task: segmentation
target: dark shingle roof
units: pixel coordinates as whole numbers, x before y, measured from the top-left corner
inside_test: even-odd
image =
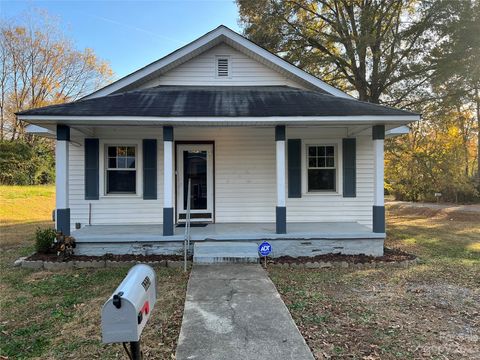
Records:
[[[283,116],[349,116],[372,115],[417,115],[410,112],[346,98],[337,97],[319,92],[299,89],[286,86],[252,86],[248,87],[200,86],[158,86],[156,87],[120,93],[92,99],[28,110],[18,114],[21,115],[78,116],[141,116],[164,117],[260,117]]]

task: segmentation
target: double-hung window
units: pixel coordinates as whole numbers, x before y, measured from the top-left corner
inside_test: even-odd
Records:
[[[136,146],[131,145],[123,146],[117,146],[107,145],[107,156],[106,160],[107,164],[106,171],[106,194],[136,194],[137,162],[136,153]]]
[[[337,171],[336,156],[336,149],[335,145],[307,145],[307,180],[308,192],[336,191],[336,175]]]

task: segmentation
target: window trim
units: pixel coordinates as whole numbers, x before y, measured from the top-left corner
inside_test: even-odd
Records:
[[[343,173],[342,152],[341,139],[302,139],[302,196],[342,196],[343,190]],[[308,146],[334,146],[336,175],[336,183],[335,181],[336,190],[322,190],[308,191]]]
[[[307,186],[307,190],[309,193],[326,192],[337,192],[337,149],[336,145],[322,144],[307,144],[306,147],[307,156],[306,165]],[[308,186],[309,170],[334,170],[335,176],[334,189],[328,189],[310,190]],[[310,157],[309,151],[310,147],[322,147],[326,149],[328,147],[333,147],[334,151],[333,160],[334,158],[334,167],[329,166],[317,167],[319,166],[314,167],[310,167],[309,161]],[[326,154],[322,157],[326,158]],[[318,155],[315,156],[318,158]]]
[[[214,68],[215,74],[215,78],[218,79],[231,79],[232,77],[232,67],[231,56],[229,55],[216,55],[215,58]],[[219,76],[218,71],[218,61],[221,59],[226,59],[228,64],[228,76]]]
[[[123,140],[119,139],[111,140],[108,139],[104,140],[100,140],[100,161],[99,168],[101,169],[100,174],[100,179],[101,191],[100,198],[120,198],[124,197],[131,198],[138,198],[142,197],[143,191],[142,171],[143,167],[142,159],[143,159],[141,140]],[[107,182],[108,160],[108,146],[135,146],[135,152],[136,188],[135,193],[107,193]]]

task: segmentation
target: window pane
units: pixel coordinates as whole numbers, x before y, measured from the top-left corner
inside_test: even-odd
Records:
[[[316,147],[314,146],[309,146],[308,150],[309,152],[309,156],[316,156]]]
[[[136,189],[136,171],[122,171],[112,170],[107,172],[107,193],[135,193]]]
[[[108,161],[108,167],[110,168],[114,168],[118,167],[115,165],[117,165],[116,163],[116,159],[114,156],[113,158],[109,158]]]
[[[330,157],[326,158],[326,166],[329,167],[333,167],[335,166],[334,161],[334,157]]]
[[[327,146],[326,149],[326,155],[329,156],[334,156],[334,147],[332,146]]]
[[[126,156],[127,154],[127,148],[125,147],[118,147],[117,155],[120,156]]]
[[[135,157],[127,157],[127,167],[130,168],[135,168]]]
[[[128,167],[125,165],[127,164],[126,162],[126,158],[124,157],[118,157],[117,160],[117,168],[124,168]]]
[[[308,191],[335,190],[335,175],[336,169],[309,169],[308,172]]]
[[[325,156],[325,148],[326,147],[323,146],[319,147],[318,151],[318,155],[321,156]]]
[[[129,156],[133,156],[134,158],[135,154],[135,147],[134,147],[131,146],[127,148],[127,155]]]
[[[317,166],[316,161],[316,157],[309,157],[309,167],[315,167]]]
[[[325,158],[318,158],[318,167],[325,167]]]
[[[112,146],[109,146],[108,149],[108,156],[111,157],[115,157],[116,155],[116,151],[117,151],[116,147]]]
[[[191,209],[198,210],[203,209],[207,209],[208,202],[207,189],[207,183],[208,179],[207,174],[207,151],[186,151],[183,152],[184,170],[184,192],[183,196],[184,200],[184,209],[187,209],[188,189],[188,179],[191,179],[191,204],[190,202]]]

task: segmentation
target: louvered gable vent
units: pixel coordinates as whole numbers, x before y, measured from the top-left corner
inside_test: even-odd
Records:
[[[229,63],[229,59],[228,58],[220,57],[218,58],[217,59],[217,77],[229,77],[230,75]]]

